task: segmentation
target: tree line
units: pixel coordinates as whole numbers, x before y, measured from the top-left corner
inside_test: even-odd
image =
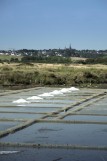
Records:
[[[72,59],[73,58],[68,57],[52,56],[46,57],[38,56],[40,57],[29,56],[25,56],[20,59],[22,60],[20,60],[17,58],[12,58],[9,60],[1,60],[0,58],[0,63],[5,63],[3,62],[12,63],[54,63],[52,64],[56,63],[59,64],[57,63],[64,64],[69,64],[73,63],[84,64],[102,64],[107,65],[107,57],[92,58],[88,58],[84,60],[83,58],[83,60],[79,60],[79,59],[74,62]]]

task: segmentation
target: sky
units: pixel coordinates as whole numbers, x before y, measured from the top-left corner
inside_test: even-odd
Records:
[[[107,0],[0,0],[0,50],[9,50],[16,49],[14,50],[23,49],[50,49],[59,48],[63,49],[70,46],[75,49],[79,50],[88,49],[103,50],[107,49]]]

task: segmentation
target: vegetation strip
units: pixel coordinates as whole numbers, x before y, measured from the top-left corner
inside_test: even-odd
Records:
[[[14,111],[0,111],[0,113],[9,113],[22,114],[36,114],[34,115],[39,114],[48,114],[45,112],[25,112],[21,111],[23,112],[17,111],[18,112]]]
[[[69,112],[68,116],[69,114],[69,116],[72,115],[77,115],[90,116],[107,116],[107,114],[101,114],[89,113],[90,114],[86,113],[78,113],[74,112],[73,114],[73,112]]]
[[[40,119],[39,118],[38,122],[42,122],[53,123],[60,123],[73,124],[97,124],[104,125],[105,124],[106,126],[107,122],[107,121],[92,121],[78,120],[64,120],[58,119],[52,120],[44,119],[46,120]]]
[[[8,121],[13,122],[14,120],[14,122],[18,121],[16,122],[25,122],[29,120],[25,119],[17,119],[5,118],[0,118],[0,121],[4,122],[8,122],[6,121],[10,122]]]
[[[66,144],[61,144],[63,145],[59,144],[39,144],[25,143],[4,143],[0,142],[0,147],[23,147],[38,148],[50,148],[65,149],[73,149],[88,150],[103,150],[107,151],[107,146],[95,146],[81,145],[74,145],[68,144],[70,145]]]
[[[13,106],[9,105],[11,106],[5,105],[1,105],[0,108],[3,108],[1,107],[5,108],[9,107],[14,108],[18,108],[17,104],[16,106],[11,105]],[[50,108],[50,106],[47,107],[39,106],[39,108]],[[58,108],[56,109],[60,108],[59,109],[62,107],[55,107],[57,106],[51,108]],[[33,108],[38,108],[38,106],[33,106]],[[29,104],[31,104],[35,103],[33,102],[31,103]],[[37,101],[36,103],[38,103]],[[29,107],[29,106],[28,105],[28,107]]]

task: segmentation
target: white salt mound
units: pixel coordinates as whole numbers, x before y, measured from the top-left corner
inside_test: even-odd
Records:
[[[80,90],[78,88],[72,87],[70,88],[69,89],[69,90],[74,91]]]
[[[60,90],[62,93],[67,93],[72,92],[68,89],[70,88],[64,88]]]
[[[42,97],[50,97],[54,96],[50,93],[44,93],[38,96]]]
[[[31,102],[24,100],[26,99],[19,99],[12,102],[15,103],[29,103]]]
[[[33,100],[37,99],[38,100],[42,100],[43,98],[36,96],[31,96],[33,97],[28,97],[27,100]]]
[[[55,90],[52,92],[49,93],[53,95],[58,95],[63,94],[61,91]]]
[[[23,104],[18,105],[20,104],[16,105],[21,107],[23,106],[24,107],[27,105]]]

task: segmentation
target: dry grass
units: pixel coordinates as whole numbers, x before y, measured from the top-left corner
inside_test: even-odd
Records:
[[[30,64],[26,64],[16,63],[8,64],[4,63],[6,64],[0,64],[0,84],[7,85],[35,85],[68,85],[66,86],[77,85],[87,86],[94,84],[102,84],[107,83],[107,66],[98,64],[96,65],[92,65],[72,64],[68,65],[64,64],[44,64],[40,63]]]
[[[24,64],[20,66],[20,63],[16,63],[6,64],[8,63],[1,64],[0,62],[0,67],[4,67],[5,66],[10,67],[14,69],[18,69],[16,68],[21,69],[25,69],[23,68],[27,69],[25,68],[30,69],[57,69],[61,67],[74,68],[75,68],[79,69],[77,68],[84,69],[82,68],[86,69],[84,68],[88,69],[86,68],[91,69],[89,68],[98,69],[107,69],[107,65],[97,64],[91,65],[93,64],[89,65],[77,64],[72,64],[68,65],[64,64],[52,64],[38,63],[34,63],[33,66],[28,65]]]

